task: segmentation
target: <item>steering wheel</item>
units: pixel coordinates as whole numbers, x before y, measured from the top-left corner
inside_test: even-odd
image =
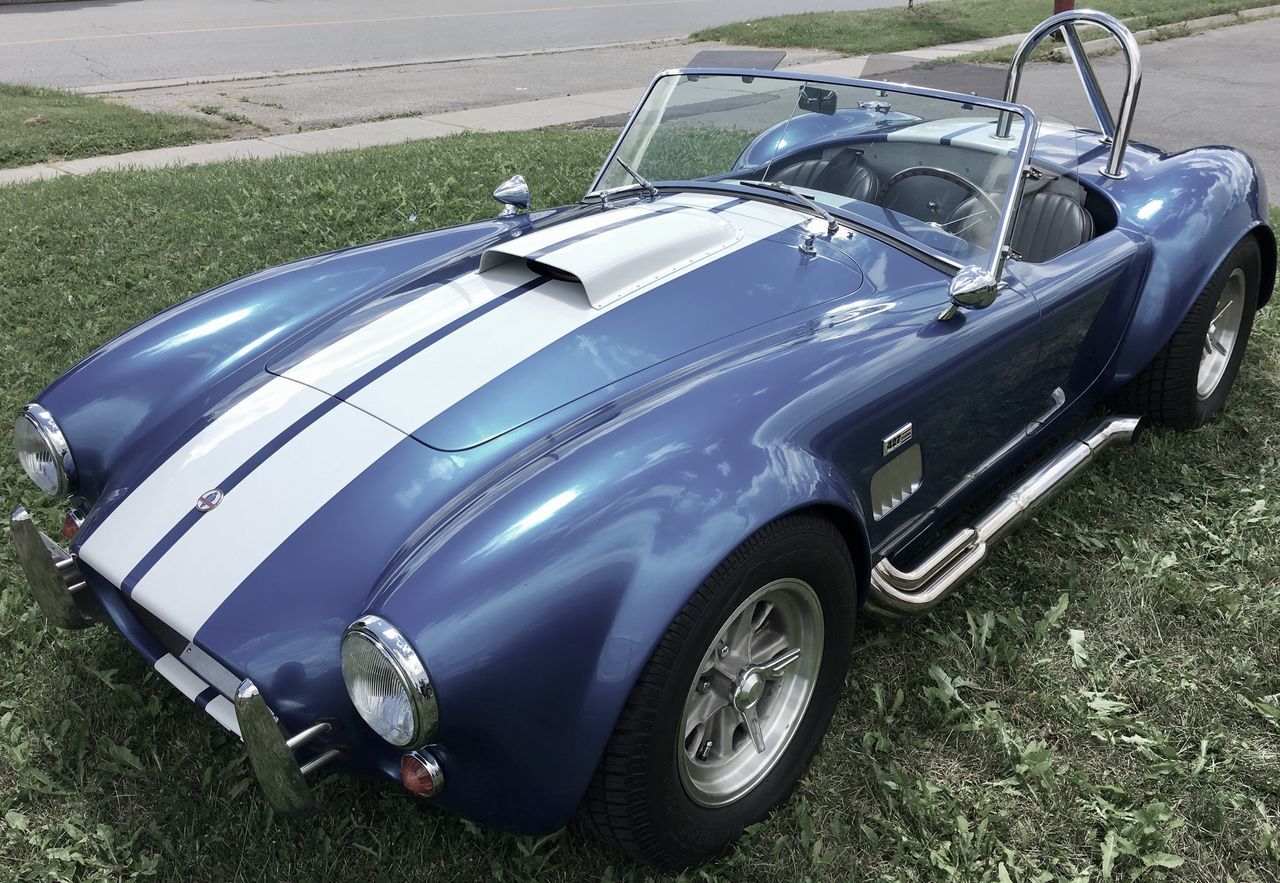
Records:
[[[959,186],[979,203],[979,210],[935,225],[946,231],[958,236],[978,222],[982,217],[988,214],[994,219],[998,219],[1001,213],[999,208],[989,196],[977,185],[961,175],[943,168],[924,166],[916,166],[904,169],[896,173],[885,181],[876,197],[876,202],[883,206],[886,198],[892,188],[903,181],[914,177],[925,176],[939,178]],[[951,227],[965,221],[971,222],[955,230]]]

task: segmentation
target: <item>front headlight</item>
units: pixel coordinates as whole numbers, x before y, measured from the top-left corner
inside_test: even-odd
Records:
[[[62,432],[50,413],[39,404],[29,404],[20,415],[15,423],[14,442],[19,462],[30,479],[43,491],[51,496],[64,496],[74,489],[75,479],[75,468],[70,449]]]
[[[365,615],[348,627],[341,644],[341,667],[348,694],[361,717],[380,737],[396,747],[415,748],[423,746],[437,732],[438,712],[434,691],[424,666],[403,634],[388,622],[376,616]]]

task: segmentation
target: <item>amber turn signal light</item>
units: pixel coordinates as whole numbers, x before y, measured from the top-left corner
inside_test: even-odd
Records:
[[[416,795],[429,798],[438,795],[442,790],[444,781],[442,768],[433,755],[425,749],[404,754],[401,763],[401,773],[402,781],[407,790]]]
[[[73,510],[66,514],[62,527],[62,537],[68,541],[74,538],[80,526],[84,519],[78,515],[77,511]]]

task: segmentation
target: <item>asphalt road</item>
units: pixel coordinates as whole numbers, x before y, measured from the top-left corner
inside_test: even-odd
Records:
[[[1144,72],[1132,138],[1172,152],[1205,145],[1228,145],[1246,150],[1262,169],[1273,203],[1280,198],[1280,52],[1280,17],[1141,46]],[[1069,65],[1039,64],[1027,71],[1022,99],[1043,114],[1054,114],[1076,123],[1095,127],[1074,74],[1061,71]],[[1112,108],[1118,110],[1124,64],[1118,54],[1100,59],[1095,63]]]
[[[753,17],[818,8],[854,9],[897,4],[899,0],[540,0],[354,0],[100,0],[90,3],[51,3],[0,7],[0,82],[25,83],[69,88],[106,86],[147,81],[440,59],[685,37],[700,27]],[[571,65],[558,74],[567,91],[591,91],[593,83],[577,82]]]
[[[1188,37],[1145,44],[1141,48],[1144,72],[1131,139],[1173,152],[1204,145],[1230,145],[1247,151],[1263,171],[1273,202],[1280,198],[1280,76],[1280,17],[1202,32]],[[1019,100],[1033,108],[1042,120],[1064,122],[1092,129],[1097,127],[1071,64],[1047,63],[1031,64],[1025,72]],[[892,61],[903,56],[876,56],[874,70],[885,79],[1003,98],[1004,67],[932,63],[909,70],[895,70]],[[1113,112],[1119,108],[1124,72],[1123,58],[1118,53],[1095,58],[1094,64]]]

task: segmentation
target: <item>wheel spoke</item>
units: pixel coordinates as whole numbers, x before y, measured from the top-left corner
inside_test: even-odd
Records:
[[[706,695],[698,697],[696,702],[689,707],[686,718],[686,738],[695,728],[705,725],[709,719],[728,704],[725,698],[709,691]]]
[[[774,610],[774,604],[766,600],[761,600],[756,606],[751,619],[753,632],[758,632],[763,626],[770,615]]]
[[[1210,337],[1208,341],[1214,349],[1218,351],[1219,354],[1225,356],[1228,352],[1225,346],[1216,338]]]
[[[1235,303],[1234,299],[1229,299],[1217,314],[1211,323],[1211,327],[1221,320],[1223,316]]]
[[[712,753],[721,758],[725,758],[733,754],[733,738],[740,723],[739,714],[729,706],[725,706],[715,716],[711,725],[711,738],[713,742]]]
[[[705,740],[707,727],[706,721],[696,721],[690,720],[691,726],[688,728],[684,738],[687,749],[691,746],[693,752],[697,754]]]
[[[788,648],[789,643],[785,635],[773,633],[759,634],[751,649],[751,661],[753,662],[758,659],[771,659]]]
[[[725,639],[728,645],[730,657],[739,664],[746,661],[753,629],[753,611],[745,611],[730,625]],[[731,665],[731,668],[740,667]]]

